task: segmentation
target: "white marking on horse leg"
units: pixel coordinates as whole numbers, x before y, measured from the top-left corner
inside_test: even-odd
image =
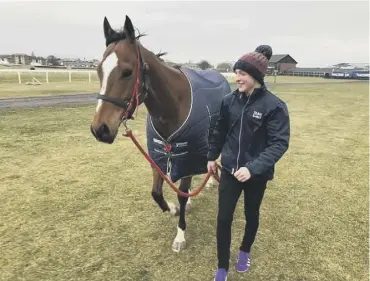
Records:
[[[170,210],[170,214],[174,216],[175,216],[177,212],[177,208],[175,204],[171,203],[168,203],[168,206]]]
[[[115,52],[112,52],[111,54],[107,56],[102,65],[102,71],[103,77],[102,86],[100,90],[100,95],[105,95],[108,79],[111,73],[117,65],[118,61],[118,58]],[[97,104],[96,111],[97,113],[103,103],[103,100],[99,99]]]
[[[188,197],[187,203],[185,204],[190,205],[191,205],[191,197]],[[190,192],[190,191],[189,190],[189,192]]]
[[[178,227],[177,228],[177,234],[175,240],[176,241],[180,242],[185,241],[185,231]]]
[[[185,207],[185,211],[186,213],[190,212],[192,206],[191,197],[188,197],[188,200]]]
[[[185,232],[185,231],[178,227],[177,228],[177,234],[175,238],[173,243],[172,248],[174,252],[179,252],[186,247]]]

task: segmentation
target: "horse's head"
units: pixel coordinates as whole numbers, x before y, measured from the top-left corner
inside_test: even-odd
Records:
[[[98,102],[91,126],[91,131],[97,140],[106,143],[113,143],[118,131],[120,125],[122,121],[130,118],[138,105],[142,103],[145,97],[146,93],[145,73],[146,67],[136,40],[134,28],[130,18],[126,16],[126,20],[122,31],[116,31],[112,29],[106,17],[104,19],[104,32],[106,43],[106,49],[104,53],[103,58],[97,68],[100,84],[100,92],[98,95]]]

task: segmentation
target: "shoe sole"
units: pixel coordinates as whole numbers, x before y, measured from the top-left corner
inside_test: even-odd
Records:
[[[247,269],[243,271],[237,270],[235,267],[236,272],[240,273],[244,273],[249,271],[250,267],[249,269],[250,265],[250,259],[249,261],[249,265],[248,269]],[[237,261],[238,263],[238,260]]]
[[[236,270],[236,272],[240,273],[244,273],[249,271],[249,269],[248,269],[244,271]]]

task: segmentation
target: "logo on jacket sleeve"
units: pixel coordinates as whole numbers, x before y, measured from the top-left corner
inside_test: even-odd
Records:
[[[262,117],[262,113],[255,111],[254,110],[252,117],[257,119],[261,119]]]

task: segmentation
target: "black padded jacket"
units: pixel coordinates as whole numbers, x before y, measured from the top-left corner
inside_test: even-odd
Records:
[[[215,161],[221,155],[221,164],[223,168],[232,174],[241,167],[248,167],[252,177],[261,177],[269,180],[273,179],[274,175],[275,165],[288,149],[290,137],[290,119],[286,103],[270,92],[264,84],[262,87],[254,90],[252,94],[248,96],[236,90],[225,96],[221,105],[219,115],[215,121],[211,123],[208,140],[209,144],[208,161]]]

